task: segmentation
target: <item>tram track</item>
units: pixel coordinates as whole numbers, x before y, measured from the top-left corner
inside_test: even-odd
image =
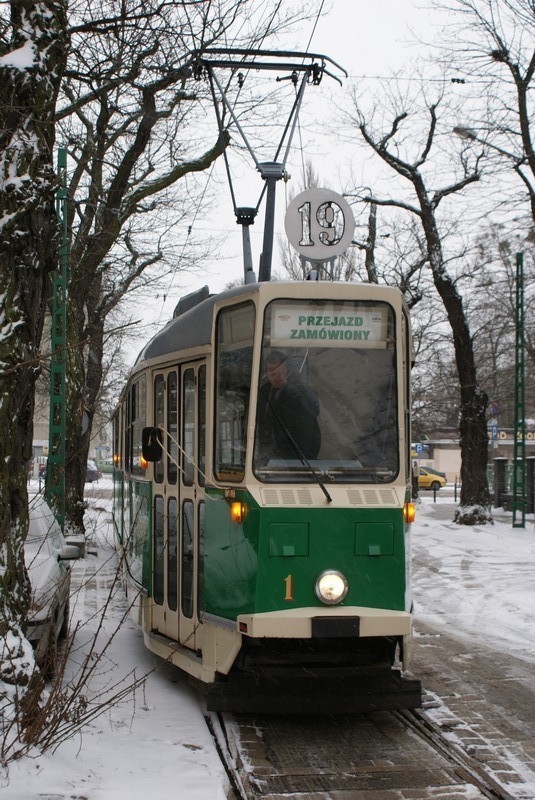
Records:
[[[224,717],[228,719],[231,715],[224,715],[219,712],[205,712],[205,720],[228,778],[229,782],[229,792],[227,796],[228,800],[247,800],[254,796],[247,793],[243,780],[243,772],[244,766],[239,757],[239,749],[236,742],[230,734]]]
[[[454,764],[460,771],[460,776],[464,776],[467,782],[475,786],[488,800],[514,800],[513,796],[495,781],[481,765],[478,761],[467,753],[463,748],[448,740],[440,729],[425,712],[417,710],[391,712],[393,716],[403,721],[406,726],[440,754]]]
[[[351,791],[351,798],[368,797],[387,798],[405,796],[404,791],[410,790],[410,796],[416,800],[454,800],[467,797],[494,800],[515,800],[519,795],[513,796],[490,775],[478,760],[448,738],[423,710],[385,712],[342,719],[323,717],[314,717],[303,720],[278,718],[237,716],[227,713],[207,712],[205,718],[228,776],[230,787],[229,800],[256,800],[261,797],[276,800],[298,795],[301,800],[325,800]],[[332,731],[336,732],[342,724],[346,751],[352,753],[350,763],[341,764],[339,741]],[[322,753],[322,759],[311,757],[310,731],[314,729],[314,748]],[[370,726],[378,729],[370,749]],[[390,740],[387,753],[379,739]],[[290,748],[296,759],[288,761],[287,755]]]

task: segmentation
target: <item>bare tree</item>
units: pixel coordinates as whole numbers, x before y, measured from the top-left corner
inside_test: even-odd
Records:
[[[535,60],[535,6],[532,0],[437,0],[436,5],[452,12],[449,41],[443,38],[450,70],[454,69],[465,86],[465,93],[470,99],[464,106],[466,116],[458,122],[455,130],[473,146],[478,143],[506,168],[512,169],[520,179],[530,206],[532,218],[535,222],[535,144],[533,136]]]
[[[456,365],[460,388],[459,428],[462,460],[461,473],[462,483],[461,502],[454,519],[462,524],[485,523],[491,519],[489,496],[486,475],[488,441],[486,426],[487,396],[478,382],[476,364],[471,334],[461,295],[457,291],[455,279],[449,274],[447,260],[445,256],[438,216],[439,205],[444,199],[462,191],[466,187],[481,178],[477,159],[471,166],[467,160],[460,160],[461,172],[440,189],[431,189],[427,184],[424,170],[430,161],[437,128],[437,103],[427,107],[428,125],[418,152],[412,159],[402,156],[403,144],[401,137],[404,123],[410,120],[408,112],[402,111],[396,115],[390,127],[383,133],[372,134],[363,112],[357,108],[357,123],[364,141],[389,167],[410,185],[413,199],[388,199],[370,198],[375,204],[403,209],[416,217],[421,224],[434,285],[444,305],[453,338]]]
[[[23,633],[30,592],[25,574],[23,546],[28,530],[27,471],[32,452],[34,392],[39,362],[38,351],[44,318],[48,274],[55,268],[57,239],[54,206],[56,183],[53,161],[54,128],[53,117],[56,99],[65,64],[68,44],[65,3],[58,0],[18,0],[7,4],[0,14],[0,312],[2,335],[0,341],[1,384],[0,399],[0,422],[2,431],[0,451],[0,703],[5,712],[10,700],[23,698],[32,674],[33,655]]]
[[[535,385],[535,267],[534,232],[527,222],[527,235],[511,234],[504,225],[488,225],[478,238],[474,269],[478,270],[480,291],[471,298],[469,312],[474,333],[474,345],[480,369],[481,379],[489,395],[499,410],[500,424],[512,428],[515,416],[514,403],[515,369],[514,359],[516,318],[516,254],[523,250],[525,254],[524,329],[526,358],[525,362],[526,380],[526,413],[529,418],[535,415],[534,393],[528,389]]]
[[[64,103],[57,113],[58,127],[76,164],[70,182],[71,213],[69,223],[72,239],[70,260],[67,425],[66,524],[70,532],[83,533],[85,471],[93,423],[102,382],[103,353],[109,315],[129,294],[165,273],[191,267],[195,257],[185,234],[201,193],[195,186],[194,175],[208,169],[230,141],[229,135],[205,124],[207,88],[197,78],[191,62],[191,51],[233,38],[249,9],[245,0],[222,0],[215,9],[211,4],[168,3],[152,0],[115,10],[114,2],[85,3],[72,18],[73,51],[63,86]],[[260,23],[242,44],[262,39],[290,18],[278,14],[280,4],[274,3],[263,9]],[[183,225],[185,245],[177,248],[176,224]]]

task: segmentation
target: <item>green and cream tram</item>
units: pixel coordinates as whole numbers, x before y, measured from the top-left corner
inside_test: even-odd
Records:
[[[410,328],[407,308],[399,290],[374,285],[308,281],[252,283],[211,297],[206,289],[180,303],[174,317],[142,351],[127,381],[115,417],[115,533],[133,616],[143,632],[146,646],[206,686],[209,709],[266,711],[342,711],[414,707],[420,704],[420,684],[402,674],[398,661],[408,664],[411,631],[410,560]]]

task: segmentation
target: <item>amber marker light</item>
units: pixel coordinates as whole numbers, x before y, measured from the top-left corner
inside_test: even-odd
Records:
[[[404,508],[403,510],[405,523],[409,524],[414,522],[416,514],[416,508],[414,503],[409,502],[404,504]]]
[[[140,456],[140,467],[144,470],[148,469],[149,463],[143,456]]]
[[[231,518],[232,522],[241,523],[246,519],[247,505],[239,501],[233,501],[230,505]]]

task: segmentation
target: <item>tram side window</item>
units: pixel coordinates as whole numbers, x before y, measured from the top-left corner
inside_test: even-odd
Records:
[[[126,467],[129,472],[134,475],[145,475],[145,470],[142,465],[141,459],[142,451],[142,431],[146,424],[146,385],[145,376],[142,376],[139,380],[134,383],[130,389],[128,397],[127,410],[126,443]]]
[[[411,431],[411,419],[410,415],[411,401],[411,353],[410,322],[404,310],[402,318],[402,328],[404,336],[405,392],[405,409],[404,407],[405,421],[406,449],[406,471],[407,476],[411,476],[411,442],[412,438]]]
[[[154,425],[159,428],[164,428],[164,378],[161,374],[156,376],[154,383]],[[154,462],[154,478],[157,483],[163,482],[164,476],[164,471],[163,460]]]
[[[162,605],[164,598],[164,501],[162,496],[156,496],[154,503],[154,541],[153,564],[153,596],[155,604]]]
[[[178,472],[178,451],[177,447],[178,431],[178,391],[177,374],[175,370],[168,374],[167,383],[167,418],[168,444],[167,449],[169,454],[167,459],[168,477],[168,482],[176,485]]]
[[[204,595],[204,530],[205,526],[204,522],[205,518],[205,505],[204,501],[200,501],[198,508],[198,566],[197,571],[198,575],[197,580],[197,600],[198,616],[200,616],[203,609]]]
[[[198,418],[199,422],[198,427],[198,482],[202,487],[205,483],[206,455],[206,366],[202,365],[199,369],[198,376]]]
[[[182,613],[184,617],[191,619],[193,615],[193,589],[194,567],[194,507],[192,502],[188,500],[183,503],[182,530],[182,564],[181,587],[181,603]]]
[[[118,410],[114,415],[112,420],[113,430],[113,464],[114,468],[119,468],[121,465],[120,438],[120,413]]]
[[[183,422],[182,436],[183,448],[182,471],[183,469],[183,481],[184,485],[191,486],[193,483],[195,468],[194,461],[194,443],[195,421],[195,392],[194,373],[193,369],[188,369],[184,372],[183,383],[183,412],[182,416]]]
[[[215,474],[218,479],[228,481],[243,481],[245,467],[247,423],[249,408],[255,316],[255,308],[253,303],[246,303],[224,309],[218,314],[217,325],[216,384],[215,411]]]
[[[168,552],[167,567],[167,587],[168,605],[171,610],[176,611],[177,607],[178,558],[178,538],[177,534],[178,522],[178,513],[177,502],[175,498],[170,498],[168,502],[167,537],[167,548]]]

